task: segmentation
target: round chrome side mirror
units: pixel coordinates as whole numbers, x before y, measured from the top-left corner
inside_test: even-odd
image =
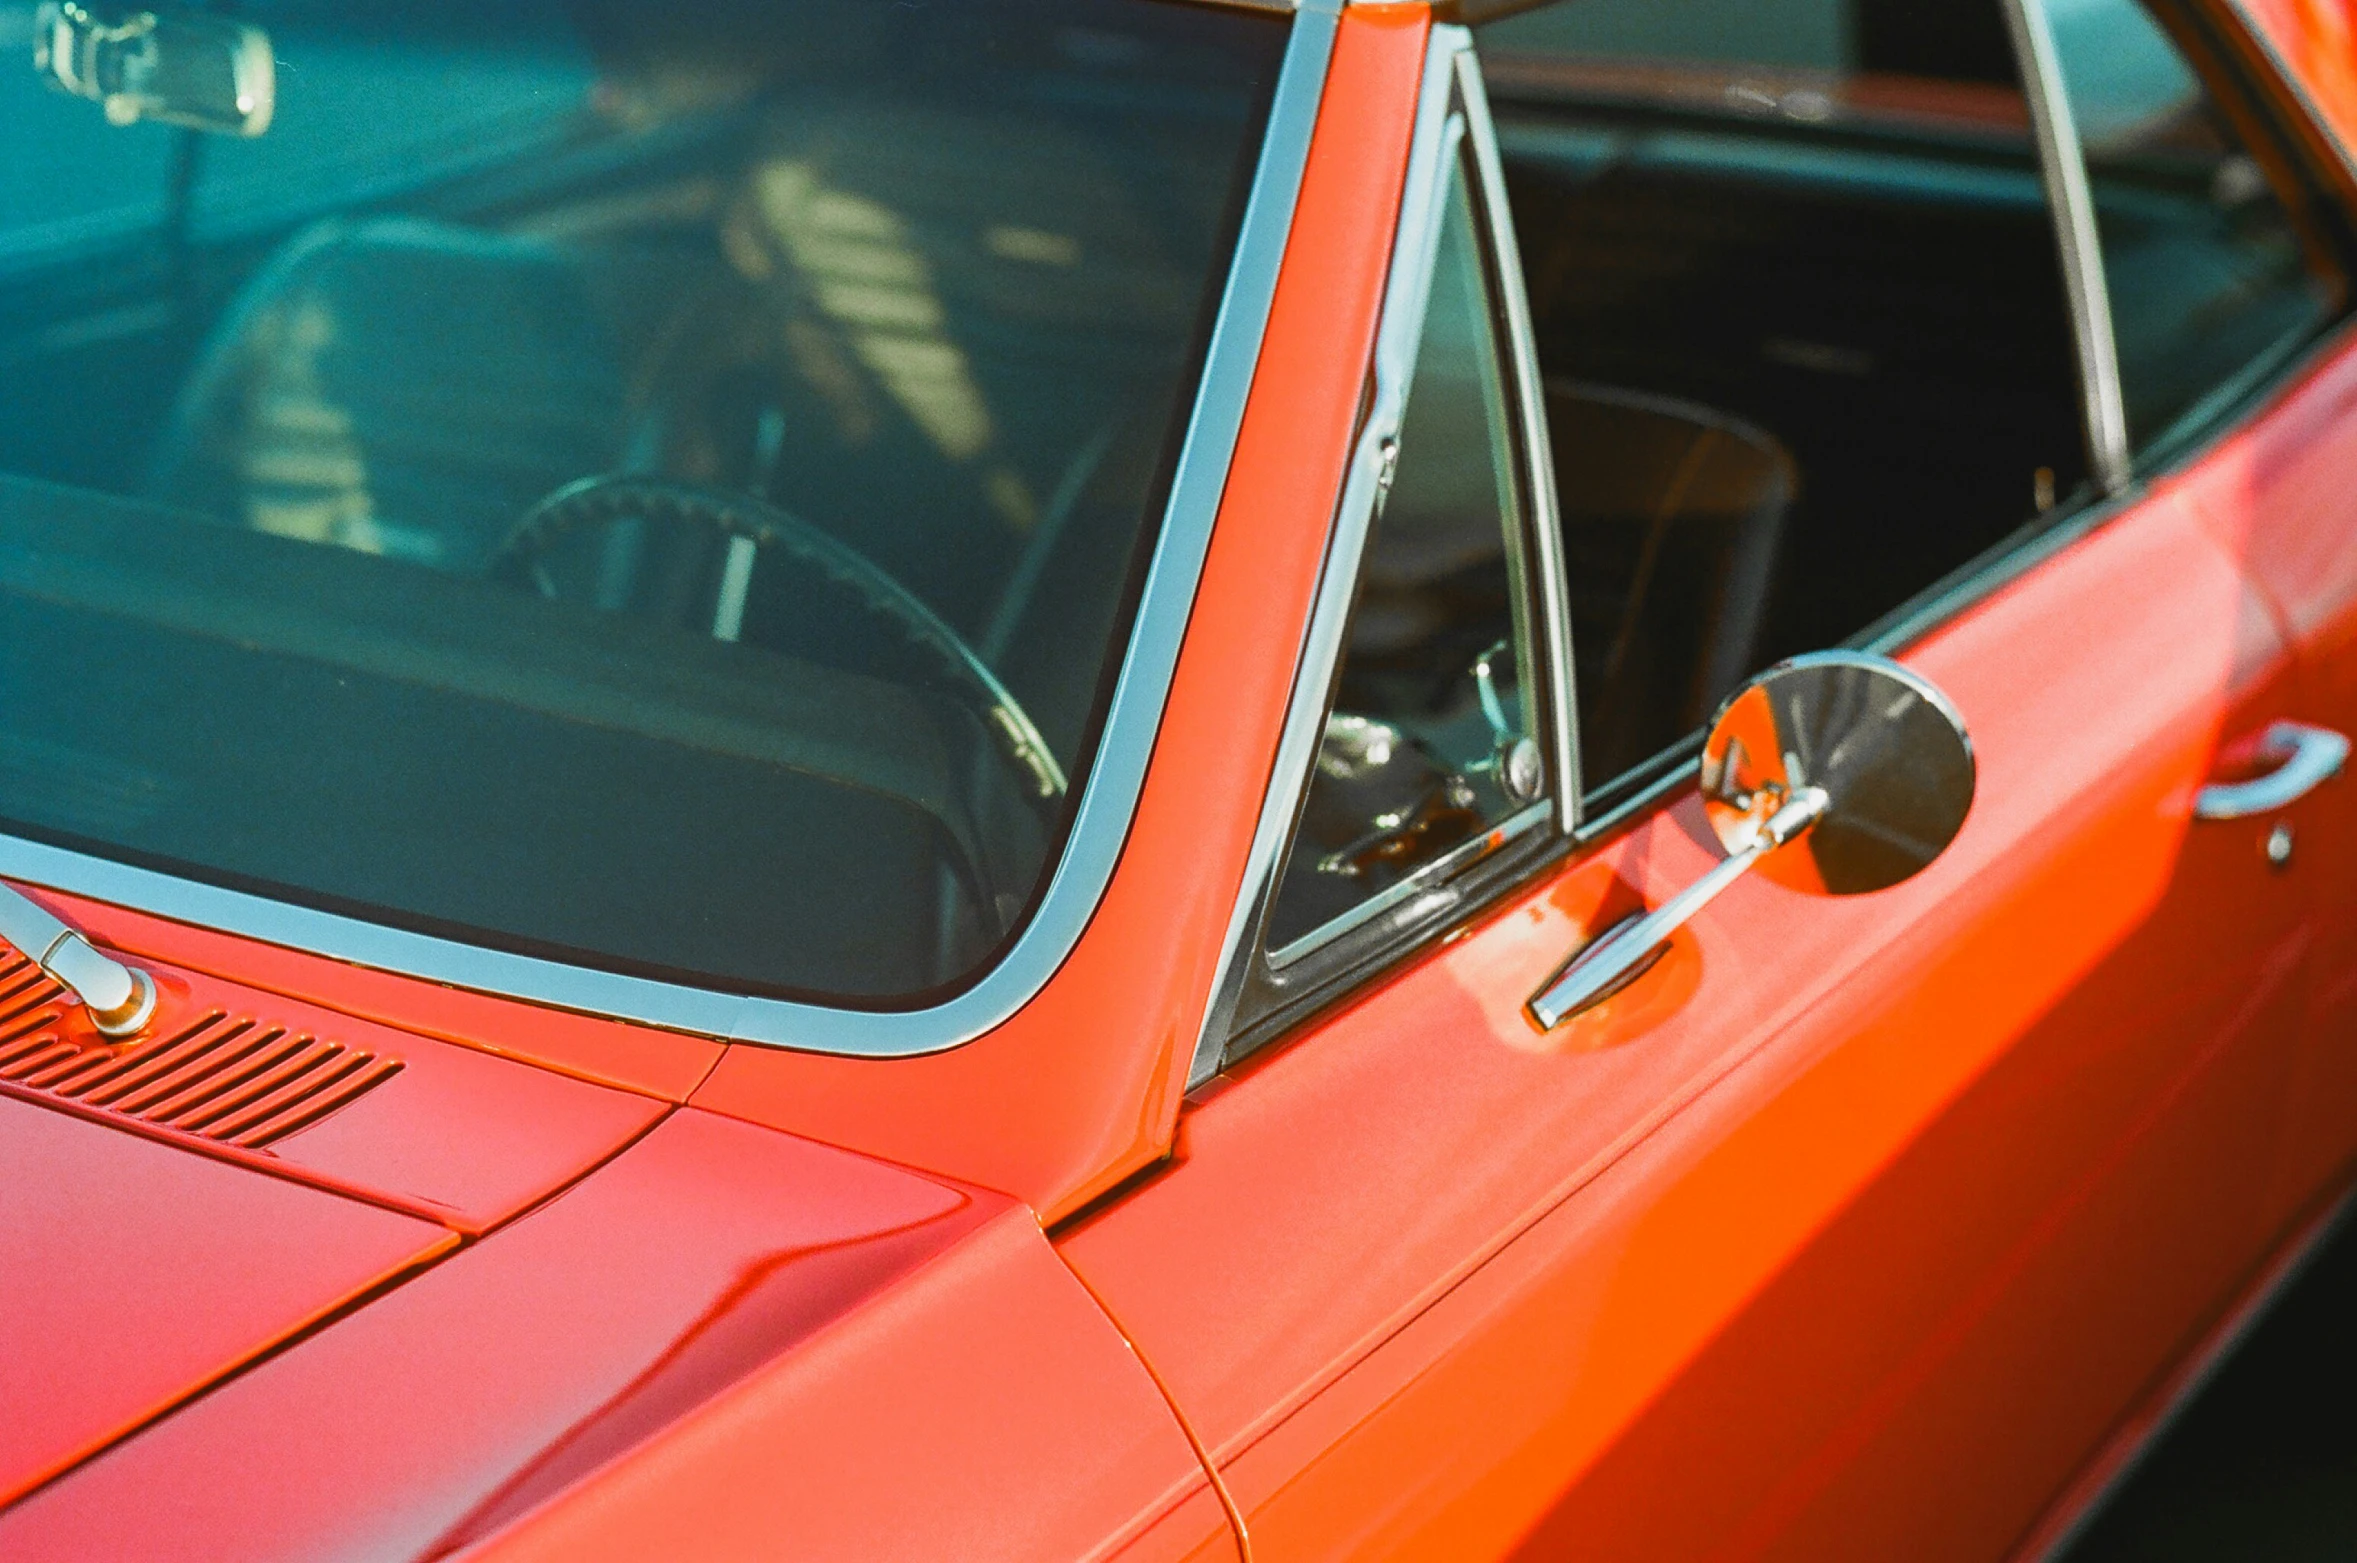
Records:
[[[1619,924],[1582,950],[1528,1005],[1533,1019],[1547,1029],[1594,1005],[1643,973],[1675,930],[1752,868],[1791,888],[1844,896],[1886,889],[1914,875],[1944,851],[1966,821],[1976,785],[1973,750],[1961,717],[1935,685],[1885,657],[1835,650],[1796,657],[1755,676],[1722,706],[1706,738],[1699,771],[1705,813],[1729,856],[1719,866],[1651,912]]]
[[[1761,864],[1762,874],[1791,888],[1843,895],[1881,891],[1910,877],[1936,859],[1960,830],[1975,794],[1975,760],[1962,718],[1935,685],[1895,661],[1862,653],[1835,651],[1797,657],[1757,675],[1722,706],[1708,734],[1700,763],[1701,792],[1710,823],[1731,857],[1751,851],[1774,812],[1811,787],[1825,794],[1820,814],[1790,845]]]

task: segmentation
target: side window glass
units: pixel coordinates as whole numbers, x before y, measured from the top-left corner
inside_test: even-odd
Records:
[[[2047,7],[2069,102],[2083,145],[2095,205],[2131,442],[2146,447],[2221,386],[2239,385],[2238,372],[2299,341],[2338,309],[2341,289],[2321,247],[2301,232],[2278,187],[2285,170],[2268,168],[2157,18],[2136,0],[2048,0]]]
[[[1461,159],[1448,186],[1427,309],[1400,432],[1393,479],[1368,538],[1332,709],[1267,929],[1271,955],[1381,902],[1387,891],[1482,842],[1544,789],[1528,635],[1524,606],[1523,495],[1497,319],[1466,170]]]
[[[2074,495],[2086,476],[2079,381],[2054,224],[2025,97],[2000,0],[1566,0],[1476,28],[1528,290],[1552,447],[1576,668],[1582,778],[1591,810],[1607,809],[1685,762],[1682,747],[1744,677],[1782,657],[1846,642]]]

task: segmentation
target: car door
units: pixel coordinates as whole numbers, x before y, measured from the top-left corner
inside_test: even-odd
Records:
[[[1601,1008],[1541,1031],[1525,1003],[1585,940],[1689,884],[1719,857],[1694,796],[1683,732],[1621,771],[1583,778],[1577,751],[1598,711],[1589,670],[1651,666],[1638,691],[1694,702],[1824,605],[1728,608],[1729,595],[1872,553],[1875,537],[1783,539],[1764,563],[1754,514],[1830,527],[1792,496],[1858,489],[1856,474],[1803,468],[1771,427],[1690,396],[1551,369],[1545,357],[1561,299],[1613,295],[1594,321],[1645,315],[1631,281],[1732,274],[1767,312],[1799,309],[1786,270],[1614,238],[1618,273],[1539,271],[1529,202],[1543,154],[1658,180],[1622,207],[1696,220],[1673,186],[1707,153],[1726,177],[1769,165],[1821,196],[1847,108],[1830,94],[1789,104],[1769,87],[1764,141],[1726,122],[1665,140],[1701,98],[1629,104],[1649,79],[1623,66],[1523,61],[1510,175],[1467,31],[1433,28],[1364,423],[1237,927],[1171,1162],[1056,1232],[1057,1245],[1154,1370],[1221,1482],[1253,1556],[1992,1557],[2022,1535],[2148,1381],[2201,1334],[2265,1252],[2267,1156],[2299,1026],[2307,917],[2252,826],[2195,825],[2194,796],[2291,702],[2289,654],[2263,600],[2195,510],[2175,494],[2108,493],[2083,457],[2027,463],[1967,569],[1918,581],[1843,632],[1898,651],[1963,711],[1979,753],[1979,795],[1947,855],[1899,889],[1840,901],[1739,885]],[[1928,82],[1909,101],[1978,106],[1970,160],[1877,197],[1877,222],[1958,188],[2056,254],[2025,105]],[[1778,328],[1737,337],[1775,415],[1780,374],[1871,368],[1873,349]],[[1920,389],[1913,366],[1821,400],[1857,419]],[[1616,567],[1629,636],[1582,631],[1579,611]],[[1929,482],[1877,496],[1893,528],[1956,502]],[[1656,504],[1615,538],[1626,465],[1651,463]],[[1672,609],[1649,620],[1626,601],[1649,557]],[[1546,416],[1559,388],[1593,424],[1572,442]],[[2070,330],[2059,290],[2050,309],[1982,315]],[[1903,339],[1941,323],[1859,310]],[[1742,243],[1818,226],[1739,222]],[[1858,578],[1905,584],[1892,550]],[[2068,337],[2023,349],[2073,363]]]
[[[2348,781],[2329,772],[2343,736],[2357,732],[2357,539],[2346,496],[2357,440],[2347,409],[2357,390],[2357,361],[2345,325],[2352,184],[2340,151],[2302,121],[2302,96],[2264,57],[2196,13],[2099,0],[2057,8],[2057,57],[2075,109],[2089,122],[2088,159],[2112,307],[2120,322],[2122,390],[2137,459],[2183,491],[2259,583],[2285,621],[2299,658],[2298,727],[2286,734],[2270,778],[2283,801],[2265,818],[2289,855],[2285,870],[2317,902],[2315,993],[2302,1060],[2291,1091],[2272,1202],[2287,1220],[2338,1193],[2357,1142],[2357,803]]]

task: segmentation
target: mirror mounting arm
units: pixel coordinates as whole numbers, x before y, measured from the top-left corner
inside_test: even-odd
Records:
[[[1657,951],[1676,931],[1771,852],[1796,838],[1823,816],[1830,800],[1824,789],[1802,785],[1761,823],[1756,839],[1748,848],[1721,861],[1708,873],[1649,913],[1620,923],[1578,952],[1554,980],[1528,1002],[1528,1012],[1542,1030],[1549,1030],[1608,997],[1649,967]]]

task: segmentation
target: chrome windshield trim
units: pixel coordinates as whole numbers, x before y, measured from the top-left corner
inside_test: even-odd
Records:
[[[2056,211],[2056,236],[2077,356],[2092,473],[2104,493],[2119,493],[2131,479],[2130,447],[2112,317],[2090,182],[2044,0],[2003,0],[2003,9],[2023,78],[2042,171]]]
[[[1077,943],[1110,882],[1138,801],[1217,514],[1260,350],[1339,22],[1333,0],[1308,0],[1296,10],[1192,414],[1099,749],[1087,776],[1072,830],[1039,908],[1010,951],[971,988],[936,1007],[899,1011],[863,1011],[739,994],[611,972],[474,945],[236,891],[0,833],[0,876],[403,975],[652,1026],[801,1051],[879,1058],[916,1056],[955,1048],[1001,1025],[1042,989]]]

